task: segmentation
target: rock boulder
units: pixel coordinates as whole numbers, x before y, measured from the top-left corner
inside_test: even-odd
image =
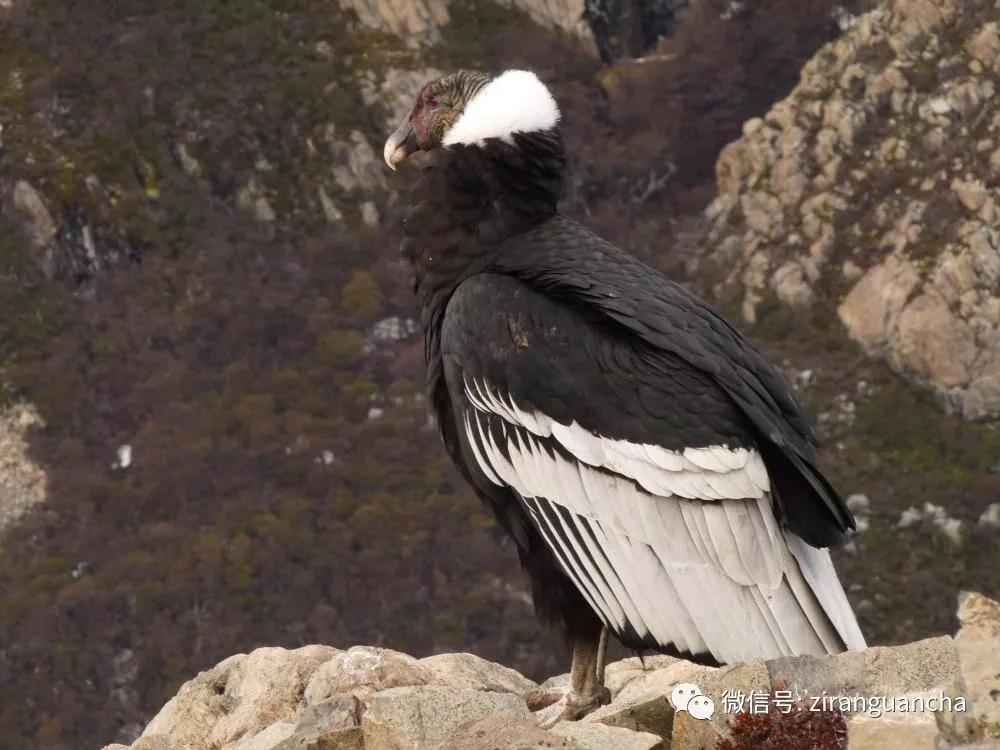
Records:
[[[803,723],[822,710],[825,718],[809,725],[833,742],[846,731],[850,750],[958,747],[969,740],[984,748],[1000,738],[1000,604],[980,594],[962,594],[958,614],[962,626],[957,635],[824,657],[795,657],[710,668],[667,656],[635,657],[608,664],[606,681],[613,700],[580,721],[542,730],[525,700],[539,685],[510,669],[469,654],[443,654],[420,659],[389,649],[358,645],[343,651],[320,645],[291,650],[267,648],[231,657],[183,685],[130,748],[110,744],[105,750],[509,750],[556,748],[584,750],[690,750],[714,748],[746,730],[746,721],[764,722],[780,735],[782,721]],[[714,704],[714,713],[704,719],[674,707],[670,695],[679,683],[694,683]],[[547,688],[566,685],[565,675],[546,681]]]

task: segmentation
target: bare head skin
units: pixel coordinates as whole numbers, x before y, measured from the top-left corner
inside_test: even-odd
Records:
[[[509,70],[493,78],[478,72],[460,71],[430,82],[422,88],[412,109],[403,122],[387,140],[384,149],[384,159],[392,170],[417,150],[429,151],[440,146],[479,145],[490,138],[510,142],[513,134],[547,130],[556,127],[560,117],[559,109],[551,93],[533,72],[519,70]]]
[[[384,157],[387,164],[393,170],[410,155],[418,150],[429,151],[441,145],[445,136],[461,115],[470,101],[491,80],[485,74],[462,70],[429,82],[422,87],[410,112],[399,126],[387,139],[384,149]]]

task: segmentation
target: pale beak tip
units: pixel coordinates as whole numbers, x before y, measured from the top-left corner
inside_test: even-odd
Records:
[[[397,162],[394,158],[395,153],[400,144],[395,134],[389,137],[389,138],[384,145],[383,154],[384,161],[391,170],[396,171],[397,167]]]

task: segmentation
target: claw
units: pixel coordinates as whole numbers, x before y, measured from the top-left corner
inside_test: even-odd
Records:
[[[600,706],[610,703],[611,697],[610,692],[604,685],[604,663],[606,658],[607,630],[603,629],[596,640],[581,639],[573,644],[573,660],[570,677],[570,687],[563,689],[539,690],[529,695],[527,699],[535,714],[541,728],[549,728],[563,721],[575,721],[585,716]]]
[[[525,700],[528,707],[531,712],[538,712],[556,703],[567,696],[564,689],[540,689],[529,692],[525,696]]]
[[[561,698],[535,713],[536,718],[541,728],[548,729],[563,721],[575,721],[582,718],[602,705],[610,704],[611,696],[607,688],[602,685],[588,694],[580,694],[570,691],[563,694]]]

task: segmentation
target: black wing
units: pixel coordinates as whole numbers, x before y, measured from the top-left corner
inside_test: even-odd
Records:
[[[780,373],[734,328],[694,294],[570,220],[559,216],[512,240],[497,257],[497,270],[516,276],[546,294],[589,309],[662,352],[669,353],[713,379],[741,411],[759,439],[759,447],[772,478],[778,506],[787,526],[813,546],[833,546],[844,542],[855,523],[845,503],[815,465],[815,433]]]
[[[444,369],[465,472],[486,496],[505,489],[520,503],[566,574],[601,619],[625,641],[708,654],[723,662],[801,653],[829,653],[864,643],[826,551],[813,549],[781,526],[773,510],[769,473],[758,447],[758,428],[712,373],[699,369],[673,351],[659,347],[630,332],[595,307],[552,298],[509,276],[482,273],[463,283],[448,304],[441,338]]]

